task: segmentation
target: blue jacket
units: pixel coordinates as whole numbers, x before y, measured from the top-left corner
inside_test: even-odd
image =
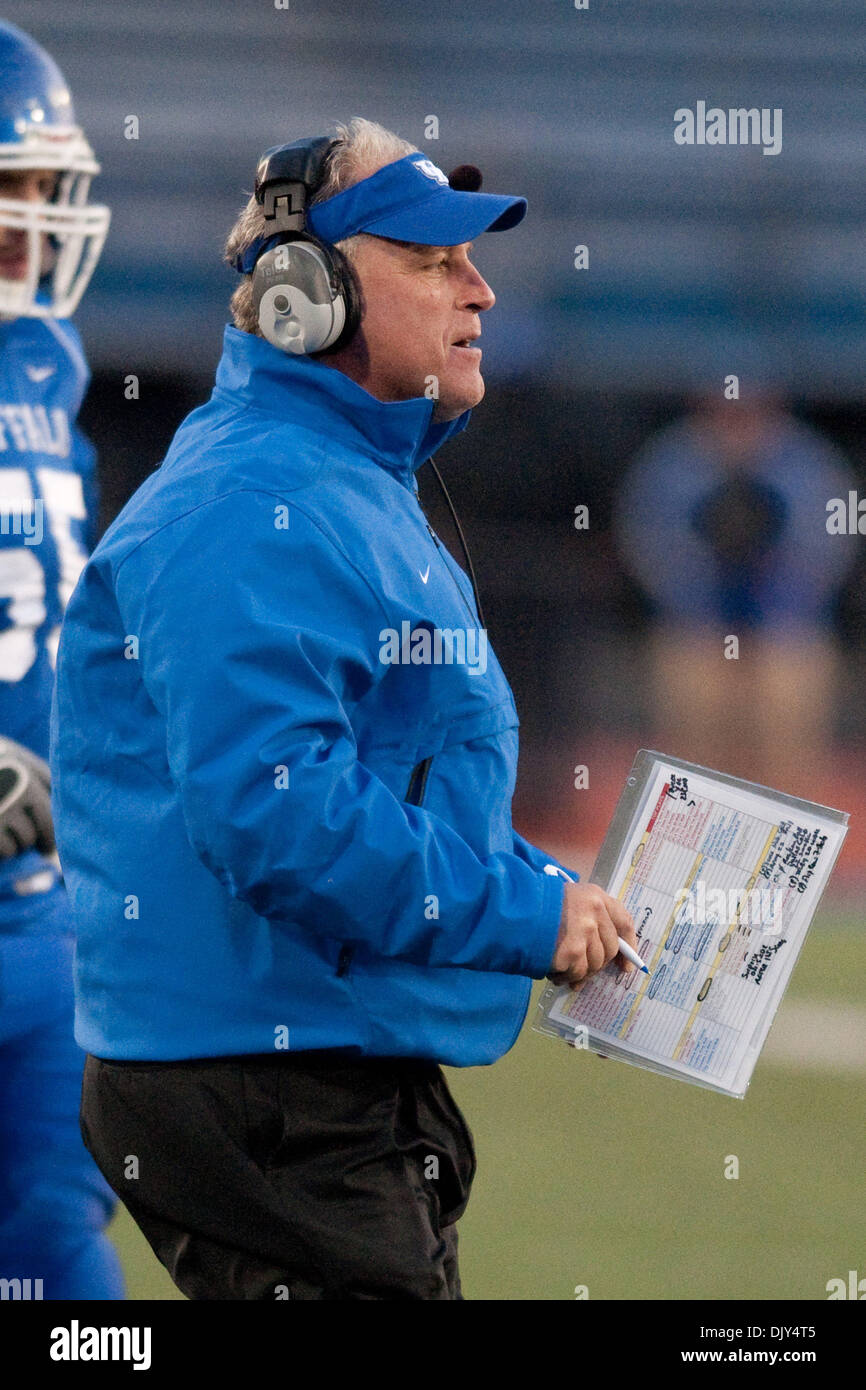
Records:
[[[59,648],[51,747],[57,840],[77,927],[76,1040],[89,1052],[112,1059],[167,1059],[323,1048],[429,1058],[457,1066],[491,1063],[511,1047],[524,1019],[531,987],[551,966],[561,912],[563,880],[540,872],[549,858],[513,833],[510,806],[516,773],[519,721],[510,688],[492,652],[485,653],[467,577],[427,526],[413,471],[470,418],[433,426],[429,398],[382,403],[324,362],[285,355],[262,340],[229,327],[212,398],[182,423],[164,463],[139,489],[100,541],[70,601]]]

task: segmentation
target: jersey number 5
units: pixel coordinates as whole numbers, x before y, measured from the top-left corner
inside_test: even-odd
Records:
[[[11,625],[0,633],[0,681],[15,682],[24,677],[37,659],[37,635],[46,618],[46,573],[38,553],[42,525],[48,525],[57,555],[57,590],[61,615],[87,559],[87,551],[73,533],[72,522],[86,520],[82,481],[78,473],[40,466],[36,471],[41,498],[34,497],[30,474],[24,469],[7,468],[0,470],[0,522],[4,534],[31,538],[30,544],[0,546],[0,601],[8,600],[6,612]],[[59,622],[44,637],[52,666],[55,662],[60,632]]]

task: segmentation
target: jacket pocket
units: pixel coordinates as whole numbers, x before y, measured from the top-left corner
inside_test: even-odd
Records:
[[[404,799],[405,803],[418,806],[422,804],[426,788],[429,772],[433,759],[432,755],[422,760],[413,767]],[[349,970],[354,952],[354,947],[347,943],[343,943],[340,949],[336,971],[337,978],[342,978],[346,976]]]

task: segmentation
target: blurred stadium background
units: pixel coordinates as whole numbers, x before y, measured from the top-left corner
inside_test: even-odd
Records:
[[[466,160],[483,168],[486,190],[526,194],[531,214],[516,233],[482,238],[474,257],[499,299],[483,323],[487,393],[468,430],[437,456],[470,539],[493,643],[514,687],[522,719],[521,779],[514,810],[520,829],[587,873],[635,749],[643,745],[706,762],[708,743],[675,718],[658,685],[659,602],[638,580],[615,522],[629,468],[641,449],[737,372],[743,399],[773,397],[838,451],[854,487],[866,488],[866,263],[863,229],[866,28],[857,1],[593,0],[585,13],[566,0],[477,0],[471,5],[392,0],[353,5],[189,0],[79,0],[64,6],[8,0],[3,14],[51,48],[70,80],[80,118],[104,168],[93,194],[114,209],[104,256],[78,317],[94,374],[83,422],[99,448],[104,524],[159,461],[180,418],[209,395],[234,275],[220,264],[222,240],[249,190],[260,150],[360,113],[396,130],[447,170]],[[836,537],[847,563],[820,616],[811,618],[800,667],[777,654],[778,745],[787,751],[787,789],[851,812],[850,836],[743,1104],[566,1049],[526,1029],[514,1051],[494,1068],[448,1075],[476,1133],[480,1173],[461,1231],[465,1291],[470,1298],[568,1299],[584,1283],[593,1298],[824,1298],[827,1279],[866,1267],[862,1148],[866,1029],[863,899],[866,840],[866,606],[862,544]],[[783,108],[783,152],[675,145],[674,111],[702,100],[723,107]],[[722,674],[723,615],[692,614],[664,639],[671,689],[689,671],[711,689]],[[124,1213],[114,1224],[133,1298],[180,1297]],[[769,741],[747,744],[742,711],[727,724],[718,712],[729,771],[763,782],[777,767]],[[433,521],[450,543],[453,534],[428,479],[421,484]],[[756,565],[772,565],[773,529],[751,538]],[[707,637],[718,642],[718,673],[701,663]],[[740,1156],[740,1180],[723,1180],[725,1155]],[[576,245],[589,246],[589,270],[574,269]],[[575,506],[589,507],[589,529],[575,530]],[[123,395],[129,373],[141,380],[137,402]],[[139,117],[139,139],[124,138],[126,116]],[[588,767],[589,788],[574,789],[576,765]],[[427,117],[438,117],[439,139],[425,140]]]

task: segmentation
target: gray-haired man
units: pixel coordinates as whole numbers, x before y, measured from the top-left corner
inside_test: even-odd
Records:
[[[475,1165],[471,1137],[438,1065],[488,1065],[512,1046],[525,1016],[532,978],[584,979],[617,955],[617,931],[635,944],[629,914],[594,885],[564,884],[511,825],[518,720],[509,685],[492,652],[483,663],[462,660],[482,626],[466,577],[425,522],[414,470],[460,428],[484,393],[476,337],[494,296],[469,256],[475,236],[517,224],[526,202],[454,186],[435,165],[379,127],[357,120],[339,134],[272,150],[260,163],[257,194],[228,243],[244,274],[211,401],[183,422],[164,465],[139,491],[103,539],[71,603],[60,648],[54,761],[58,841],[79,928],[78,1037],[89,1052],[81,1118],[90,1149],[181,1289],[195,1299],[459,1299],[455,1223],[466,1205]],[[399,661],[382,656],[388,633],[400,633]],[[124,1168],[127,1154],[139,1158],[134,1182]]]

